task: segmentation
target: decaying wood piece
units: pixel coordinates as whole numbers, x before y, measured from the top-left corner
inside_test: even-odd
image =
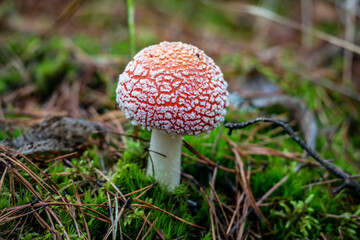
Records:
[[[25,155],[34,154],[32,153],[51,151],[71,151],[81,144],[87,142],[91,134],[98,132],[102,132],[103,128],[99,125],[86,120],[55,116],[47,119],[43,122],[30,128],[17,138],[15,140],[7,139],[0,142],[0,144],[12,148]]]

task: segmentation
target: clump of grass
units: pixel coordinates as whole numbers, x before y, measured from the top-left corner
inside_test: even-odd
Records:
[[[3,222],[0,226],[0,233],[4,236],[21,236],[22,229],[28,229],[24,239],[39,237],[46,239],[52,235],[42,231],[42,220],[50,227],[52,234],[59,234],[70,239],[85,238],[95,238],[104,237],[104,229],[110,229],[114,224],[112,217],[115,211],[121,211],[122,215],[118,218],[119,224],[118,236],[121,235],[136,238],[142,225],[144,234],[151,227],[144,223],[144,218],[151,212],[147,220],[151,223],[155,222],[147,236],[152,238],[162,233],[166,239],[185,236],[189,234],[202,235],[198,231],[194,231],[189,223],[201,223],[202,218],[197,218],[189,213],[187,202],[191,194],[185,185],[178,187],[173,195],[161,186],[153,184],[154,180],[145,176],[142,167],[147,157],[144,143],[127,139],[127,147],[122,156],[106,175],[98,173],[100,153],[97,147],[87,150],[78,158],[74,158],[69,161],[62,159],[53,161],[49,155],[49,165],[41,161],[36,162],[44,168],[40,170],[34,165],[28,164],[29,160],[25,159],[14,160],[15,170],[24,164],[25,169],[18,169],[19,172],[30,185],[24,185],[22,181],[14,181],[11,170],[2,173],[5,177],[2,183],[0,207],[7,216],[1,215]],[[21,218],[22,211],[11,212],[11,207],[23,205],[25,212],[34,211],[25,219]],[[129,202],[128,206],[124,206],[124,200],[121,196],[130,197],[134,202]],[[42,182],[38,182],[33,174],[40,176],[46,176]],[[58,218],[59,228],[53,223]],[[36,203],[30,204],[34,199],[36,189]],[[0,164],[6,166],[7,162],[3,160]],[[154,206],[162,211],[152,210]],[[6,154],[10,154],[9,150],[4,149]],[[53,213],[52,217],[48,217],[49,212]],[[12,193],[16,192],[16,200]],[[113,211],[109,212],[109,204]],[[8,160],[11,155],[5,155]],[[116,209],[114,203],[118,201]],[[19,229],[18,225],[24,226]]]

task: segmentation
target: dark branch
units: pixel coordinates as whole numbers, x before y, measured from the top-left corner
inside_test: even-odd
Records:
[[[42,209],[48,206],[50,204],[44,204],[44,205],[27,213],[25,214],[27,215],[31,214],[35,212],[37,212]]]
[[[228,131],[228,135],[231,135],[234,129],[241,129],[251,125],[258,122],[270,122],[280,126],[284,128],[284,129],[291,138],[306,151],[306,153],[320,163],[326,170],[340,178],[344,181],[343,185],[333,191],[334,195],[339,192],[345,188],[351,188],[355,190],[360,193],[360,186],[359,182],[354,179],[352,179],[350,175],[346,173],[342,170],[329,162],[325,161],[312,149],[299,137],[289,125],[281,121],[276,120],[268,118],[258,118],[242,123],[225,123],[225,127],[229,129]]]

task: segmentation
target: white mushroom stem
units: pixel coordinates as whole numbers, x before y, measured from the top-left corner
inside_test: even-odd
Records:
[[[167,187],[169,191],[173,191],[174,188],[180,184],[181,160],[182,135],[176,135],[167,133],[153,128],[152,132],[150,145],[149,152],[150,156],[148,160],[147,171],[147,175],[154,176],[157,181],[162,185]]]

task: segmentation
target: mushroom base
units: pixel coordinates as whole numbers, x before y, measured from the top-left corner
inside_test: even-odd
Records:
[[[149,156],[147,167],[147,175],[154,176],[157,181],[162,185],[167,186],[168,190],[171,191],[180,184],[181,153],[182,143],[182,135],[176,135],[170,134],[153,128],[152,132],[150,145],[149,152],[150,158]]]

